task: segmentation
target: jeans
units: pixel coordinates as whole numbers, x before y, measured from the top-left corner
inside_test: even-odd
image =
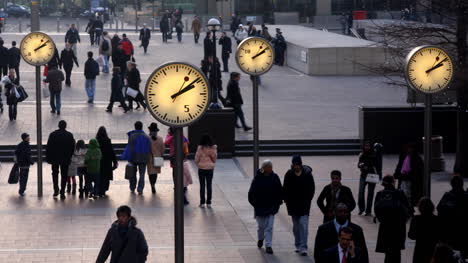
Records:
[[[301,252],[307,252],[308,246],[307,247],[308,235],[308,230],[309,218],[308,214],[303,216],[292,216],[293,226],[293,232],[295,240],[295,248]]]
[[[103,68],[102,72],[107,73],[109,73],[109,56],[104,54],[103,55]]]
[[[102,33],[102,29],[97,29],[96,27],[95,32],[95,44],[99,45],[98,46],[100,45],[100,41]]]
[[[145,185],[145,180],[146,164],[142,163],[138,164],[134,164],[139,172],[138,187],[137,184],[137,180],[136,176],[129,179],[130,186],[130,190],[133,191],[137,188],[137,192],[142,193]]]
[[[205,182],[206,184],[207,196],[206,200],[206,204],[211,204],[212,194],[212,188],[213,170],[211,170],[199,169],[198,171],[200,187],[200,204],[205,204]]]
[[[198,42],[200,36],[200,33],[195,32],[194,35],[194,39],[195,43],[199,43]]]
[[[242,109],[242,105],[240,104],[234,104],[233,106],[234,112],[236,116],[236,126],[237,124],[237,119],[240,119],[243,128],[247,127],[245,120],[244,114]]]
[[[71,85],[71,74],[73,66],[69,67],[70,66],[64,66],[63,69],[64,67],[65,75],[65,84],[67,85]]]
[[[93,180],[94,184],[93,190],[92,192],[95,196],[99,195],[100,186],[101,182],[100,175],[99,173],[89,173],[89,178]]]
[[[229,54],[228,52],[228,54],[224,54],[222,55],[223,67],[223,71],[228,72],[229,72],[228,64],[229,58],[230,57]]]
[[[60,187],[60,194],[64,195],[68,176],[68,164],[52,164],[52,175],[54,191],[54,195],[58,194],[59,192],[58,178],[59,170],[60,169],[61,178]]]
[[[177,32],[177,36],[178,42],[181,42],[182,40],[182,33]]]
[[[61,109],[61,92],[50,92],[50,104],[52,111],[56,112],[56,109],[59,113]]]
[[[85,82],[85,87],[87,94],[89,100],[92,101],[94,100],[94,96],[96,88],[96,80],[94,79],[86,79]]]
[[[89,34],[90,36],[90,41],[91,45],[94,45],[95,39],[95,34],[92,30]],[[76,54],[75,55],[76,57]]]
[[[256,219],[258,227],[257,230],[258,240],[264,240],[265,242],[265,247],[272,247],[273,230],[274,222],[274,215],[269,215],[267,216],[256,216]]]
[[[79,190],[82,191],[84,190],[84,180],[82,179],[86,179],[86,167],[77,167],[76,173],[79,179]]]
[[[19,194],[23,194],[25,192],[27,184],[29,171],[29,167],[21,168],[20,166],[19,181]]]
[[[384,263],[401,263],[401,250],[390,250],[392,251],[387,251],[385,254],[385,258]]]
[[[8,104],[9,108],[9,119],[12,120],[16,120],[17,114],[17,103],[11,103],[9,106]]]
[[[94,176],[86,171],[85,175],[84,173],[85,179],[85,194],[86,192],[90,193],[94,193],[93,185],[94,177]]]
[[[370,184],[366,182],[366,176],[361,175],[359,184],[359,188],[358,201],[359,211],[361,212],[365,211],[367,213],[371,213],[374,197],[375,184]],[[365,189],[366,185],[368,186],[367,205],[366,207],[365,196]]]
[[[162,35],[163,43],[167,42],[167,32],[162,32]]]

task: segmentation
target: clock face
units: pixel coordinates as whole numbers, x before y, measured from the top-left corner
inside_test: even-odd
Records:
[[[21,54],[24,60],[29,64],[34,66],[38,66],[46,64],[53,58],[55,51],[55,44],[51,38],[47,34],[40,32],[32,32],[25,36],[21,42],[20,48]]]
[[[197,68],[189,64],[185,63],[174,62],[165,64],[155,70],[149,78],[146,85],[145,95],[150,113],[160,122],[166,125],[176,127],[186,126],[200,118],[209,106],[210,100],[210,90],[206,76]]]
[[[453,78],[454,69],[454,65],[452,60],[448,53],[446,53],[443,49],[432,46],[425,46],[414,49],[407,57],[406,76],[408,82],[412,88],[425,93],[437,93],[447,88]]]
[[[236,60],[238,65],[241,70],[247,74],[256,76],[257,75],[261,75],[265,73],[270,70],[273,64],[274,60],[274,52],[273,48],[270,43],[266,40],[262,38],[256,37],[251,37],[244,40],[239,44],[236,55]]]

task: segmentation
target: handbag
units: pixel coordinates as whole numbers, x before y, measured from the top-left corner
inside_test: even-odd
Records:
[[[136,166],[133,165],[129,163],[126,165],[125,172],[125,179],[129,180],[130,179],[136,177],[136,174],[137,170]]]
[[[368,173],[366,177],[366,183],[375,184],[379,183],[380,182],[380,178],[378,174],[370,173]]]
[[[8,180],[8,184],[17,184],[19,181],[19,167],[17,163],[15,163],[12,168],[10,172],[10,174]]]
[[[17,90],[20,95],[19,99],[18,97],[18,102],[21,102],[25,100],[29,97],[28,93],[26,91],[23,86],[19,85],[21,86],[17,86]]]
[[[136,98],[139,92],[137,92],[139,91],[132,88],[128,87],[130,88],[127,88],[126,94],[131,97],[134,98]]]
[[[48,98],[50,96],[50,92],[46,83],[43,83],[42,88],[42,93],[44,98]]]
[[[163,157],[153,157],[153,166],[156,167],[162,167],[164,165],[164,161]]]

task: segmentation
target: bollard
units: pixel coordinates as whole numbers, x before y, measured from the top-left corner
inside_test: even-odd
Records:
[[[22,33],[22,18],[20,18],[19,21],[19,33]]]
[[[57,32],[60,32],[60,18],[57,18]]]

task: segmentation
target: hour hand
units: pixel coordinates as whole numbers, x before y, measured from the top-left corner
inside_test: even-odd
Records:
[[[264,50],[260,52],[251,58],[254,59],[263,54],[267,51],[266,50],[265,48]]]
[[[438,63],[438,64],[427,70],[426,71],[427,75],[428,74],[432,71],[438,68],[443,66],[443,61],[444,63],[447,59],[446,57],[445,59]]]
[[[171,96],[172,99],[174,99],[186,92],[196,87],[194,86],[196,85],[192,84],[188,86],[176,93]]]
[[[48,41],[44,43],[38,47],[33,50],[36,51],[46,46]]]

